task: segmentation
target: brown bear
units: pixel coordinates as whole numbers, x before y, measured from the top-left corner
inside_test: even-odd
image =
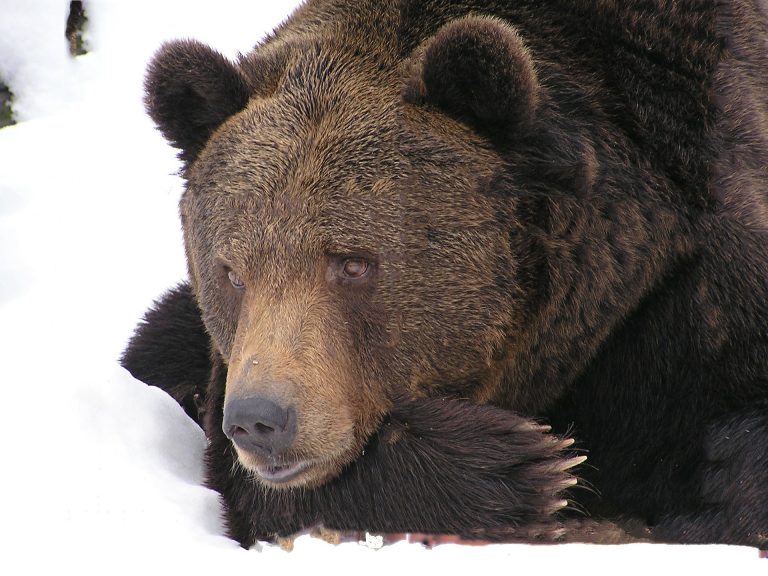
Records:
[[[560,537],[571,507],[595,519],[640,520],[659,541],[740,543],[768,547],[768,89],[768,21],[758,1],[712,3],[705,0],[548,1],[317,0],[307,2],[254,50],[233,63],[198,41],[165,44],[151,63],[146,82],[146,106],[165,137],[181,151],[186,188],[180,207],[191,281],[160,301],[129,345],[123,362],[136,376],[170,390],[193,416],[201,406],[208,437],[208,483],[223,494],[230,534],[244,545],[320,525],[332,529],[453,533],[474,537]],[[563,491],[573,484],[574,448],[590,458],[577,472],[589,490],[567,493],[577,501],[564,509]]]

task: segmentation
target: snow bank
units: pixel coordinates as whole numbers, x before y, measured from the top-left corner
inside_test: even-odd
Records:
[[[204,574],[239,569],[262,573],[271,568],[288,571],[389,573],[431,570],[450,573],[497,569],[548,574],[640,573],[678,565],[699,574],[736,573],[743,575],[765,573],[768,560],[759,560],[754,550],[730,547],[625,546],[621,547],[500,545],[481,547],[441,546],[431,551],[402,542],[377,551],[356,544],[332,545],[302,537],[291,554],[271,546],[245,551],[223,536],[217,495],[201,486],[204,435],[164,393],[135,381],[116,361],[138,318],[155,297],[186,275],[176,208],[181,188],[175,154],[162,140],[142,111],[141,90],[145,63],[164,39],[196,36],[230,56],[247,49],[290,12],[293,3],[92,0],[87,1],[89,54],[74,60],[68,56],[64,32],[67,3],[48,0],[4,0],[0,32],[0,74],[16,94],[15,108],[21,124],[0,130],[0,334],[4,416],[0,421],[4,462],[0,493],[0,574],[39,574],[76,570],[83,574]]]

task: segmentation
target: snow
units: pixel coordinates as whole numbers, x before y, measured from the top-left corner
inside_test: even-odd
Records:
[[[768,565],[754,549],[718,546],[693,547],[649,545],[610,547],[579,545],[544,546],[498,545],[479,547],[444,545],[431,550],[403,542],[375,550],[353,543],[336,546],[302,536],[291,554],[269,544],[246,551],[224,536],[218,496],[202,486],[203,433],[168,396],[133,379],[116,361],[136,322],[154,298],[186,275],[176,206],[181,190],[177,159],[142,111],[142,78],[147,61],[164,39],[196,37],[231,57],[246,50],[290,13],[295,3],[173,0],[87,0],[89,54],[75,59],[69,57],[63,31],[68,2],[45,0],[3,0],[0,28],[0,75],[15,93],[18,125],[0,130],[0,351],[4,414],[1,420],[3,471],[0,482],[0,574],[44,574],[73,569],[82,574],[226,573],[228,569],[345,572],[387,573],[432,570],[451,574],[503,568],[511,572],[526,569],[537,574],[640,573],[677,566],[696,574],[764,574]]]

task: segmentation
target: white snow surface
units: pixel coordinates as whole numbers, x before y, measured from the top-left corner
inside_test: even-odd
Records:
[[[2,0],[0,7],[0,75],[13,90],[19,124],[0,130],[0,378],[2,382],[2,474],[0,478],[0,574],[149,574],[225,574],[234,569],[263,574],[268,570],[332,573],[467,573],[480,570],[498,573],[638,574],[671,568],[697,574],[767,574],[768,564],[754,549],[720,546],[461,545],[447,544],[430,550],[404,542],[374,550],[353,542],[336,546],[301,536],[291,554],[268,544],[245,551],[224,535],[218,496],[203,486],[204,434],[165,393],[133,379],[116,361],[142,312],[166,289],[186,277],[177,206],[182,187],[177,159],[143,112],[142,83],[147,61],[164,40],[194,36],[231,57],[246,51],[290,13],[296,3],[223,0],[86,0],[88,55],[70,58],[63,31],[69,3],[62,0]]]

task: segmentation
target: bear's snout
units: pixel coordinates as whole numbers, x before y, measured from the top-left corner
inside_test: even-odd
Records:
[[[297,427],[296,411],[293,407],[284,408],[272,401],[262,397],[255,396],[244,398],[235,398],[228,401],[224,407],[223,430],[225,434],[238,448],[262,456],[272,458],[279,457],[290,449],[296,437]]]

